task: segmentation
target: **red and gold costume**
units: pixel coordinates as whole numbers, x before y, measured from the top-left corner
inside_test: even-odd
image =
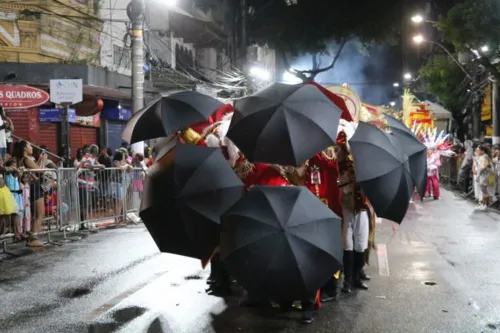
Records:
[[[317,154],[306,162],[305,165],[304,185],[312,192],[333,211],[339,216],[342,217],[341,196],[341,192],[338,183],[339,176],[338,165],[335,156],[335,152],[332,146],[321,153]]]

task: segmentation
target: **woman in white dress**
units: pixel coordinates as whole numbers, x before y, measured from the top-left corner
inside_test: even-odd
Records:
[[[474,186],[476,197],[479,201],[479,210],[487,210],[488,207],[495,195],[495,177],[493,163],[490,157],[490,151],[485,145],[481,145],[476,148],[476,155],[474,159],[473,169],[474,181]]]

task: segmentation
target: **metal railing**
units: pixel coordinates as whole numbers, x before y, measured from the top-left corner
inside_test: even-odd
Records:
[[[474,198],[472,166],[462,167],[464,157],[459,155],[452,156],[440,156],[441,166],[439,170],[440,183],[451,188],[453,190],[457,191],[464,196]],[[499,193],[500,187],[500,171],[498,165],[495,170],[496,180],[496,192]]]
[[[46,243],[61,245],[61,243],[53,241],[51,235],[59,231],[62,240],[68,238],[71,232],[79,232],[83,230],[95,229],[131,220],[136,223],[140,220],[137,216],[143,191],[145,173],[143,169],[137,169],[125,170],[116,168],[90,169],[58,168],[60,169],[48,169],[26,170],[21,173],[9,172],[5,173],[3,179],[5,186],[0,186],[0,242],[4,253],[8,253],[8,245],[17,240],[21,240],[27,235],[34,233],[38,236],[44,235]],[[2,200],[10,195],[13,200]],[[14,204],[15,208],[8,206]]]

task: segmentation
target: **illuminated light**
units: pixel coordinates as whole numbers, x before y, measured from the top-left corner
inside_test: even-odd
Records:
[[[398,84],[397,82],[392,85],[395,87],[399,87],[399,82]]]
[[[405,72],[404,77],[406,80],[410,80],[412,77],[411,73],[406,73]]]
[[[392,101],[390,103],[391,107],[394,107],[396,104],[396,102]]]
[[[262,68],[256,67],[252,67],[249,72],[251,76],[261,80],[269,80],[270,78],[270,73],[266,70]]]
[[[418,44],[419,44],[425,41],[425,38],[421,35],[417,35],[413,37],[413,41]]]
[[[283,82],[289,84],[297,84],[302,83],[302,80],[288,71],[285,71],[282,78]]]
[[[483,46],[479,49],[483,52],[488,52],[489,51],[489,47],[486,45]]]
[[[411,20],[415,23],[421,23],[425,20],[424,19],[421,15],[416,15],[412,17]]]

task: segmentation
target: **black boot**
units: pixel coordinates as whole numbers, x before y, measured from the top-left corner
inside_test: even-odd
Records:
[[[230,296],[232,295],[231,286],[232,282],[231,277],[229,273],[225,268],[222,262],[218,261],[219,266],[215,275],[216,279],[210,286],[207,292],[208,294],[221,297]]]
[[[360,275],[360,279],[366,281],[370,281],[371,279],[372,278],[368,275],[366,273],[364,270],[365,269],[361,269]]]
[[[330,302],[336,300],[336,299],[338,295],[338,280],[333,277],[328,280],[328,281],[321,289],[321,302],[324,303]]]
[[[220,262],[219,255],[218,253],[214,255],[210,262],[210,268],[211,270],[210,275],[207,280],[207,284],[211,284],[210,285],[216,282],[217,280],[217,275],[220,270]]]
[[[353,287],[357,288],[358,289],[367,290],[368,286],[364,283],[362,282],[361,277],[361,273],[363,269],[365,263],[365,259],[364,252],[354,252],[353,271]]]
[[[343,285],[342,292],[346,293],[350,293],[351,292],[351,288],[353,281],[353,255],[354,255],[353,251],[344,251],[343,255],[344,273],[344,281]]]

